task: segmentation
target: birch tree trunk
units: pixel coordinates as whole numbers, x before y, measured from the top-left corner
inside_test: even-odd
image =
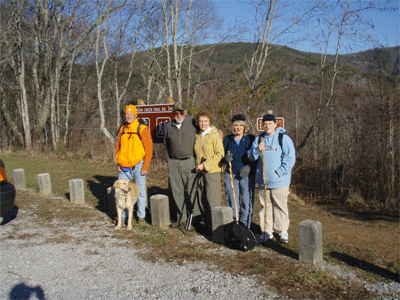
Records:
[[[171,64],[170,45],[169,46],[170,40],[169,42],[170,37],[169,22],[168,14],[167,1],[165,0],[161,0],[162,9],[163,13],[164,28],[165,38],[165,47],[167,68],[166,80],[168,91],[168,96],[174,98],[173,90],[172,85]],[[171,6],[170,10],[172,15],[173,7],[173,0],[170,0],[169,2]]]
[[[129,67],[123,66],[124,71],[128,70],[128,75],[125,80],[125,81],[121,88],[118,80],[119,68],[121,67],[117,59],[114,63],[114,85],[115,95],[116,121],[116,125],[118,129],[121,123],[121,117],[120,113],[122,100],[126,96],[129,84],[131,80],[134,69],[134,60],[136,56],[136,51],[137,43],[139,36],[141,30],[144,23],[153,10],[147,5],[146,1],[144,1],[138,5],[138,9],[134,6],[131,12],[127,12],[125,8],[123,15],[126,15],[126,17],[121,23],[120,33],[118,36],[118,48],[115,57],[119,57],[121,53],[120,48],[123,39],[130,29],[122,24],[128,25],[132,22],[135,22],[137,24],[134,29],[134,33],[133,40],[130,50],[130,56]],[[108,47],[108,46],[104,44],[104,47]],[[150,5],[151,7],[154,5]]]
[[[104,3],[99,0],[97,10],[97,28],[95,46],[95,62],[97,82],[97,93],[99,108],[100,125],[100,129],[107,139],[113,144],[115,144],[115,140],[113,136],[109,131],[106,126],[106,122],[102,87],[103,83],[102,82],[106,65],[109,59],[109,53],[107,44],[110,33],[108,32],[109,26],[110,14],[111,14],[118,9],[123,7],[125,5],[126,1],[119,3],[115,6],[112,6],[113,2],[110,0],[105,0]],[[104,4],[104,8],[102,5]]]
[[[19,104],[22,123],[24,134],[24,138],[25,146],[28,150],[32,148],[31,130],[30,125],[28,103],[27,96],[27,92],[25,82],[25,55],[23,46],[23,42],[21,16],[20,14],[17,14],[16,24],[17,38],[17,43],[16,52],[14,55],[14,60],[12,60],[13,69],[18,82]],[[17,2],[14,2],[15,7],[19,7],[18,6]],[[22,11],[21,7],[18,11]]]

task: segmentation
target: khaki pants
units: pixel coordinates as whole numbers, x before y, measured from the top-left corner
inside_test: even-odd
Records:
[[[168,163],[168,176],[172,194],[177,207],[177,220],[180,222],[185,222],[195,199],[195,193],[197,188],[197,184],[195,181],[196,172],[195,174],[195,162],[194,158],[189,158],[185,160],[180,160],[170,159]],[[199,206],[196,202],[194,209],[193,216],[201,215],[200,214]]]
[[[199,199],[201,199],[200,203],[201,207],[200,208],[206,227],[210,230],[212,229],[211,214],[212,209],[217,206],[221,206],[221,173],[219,172],[217,173],[204,173],[202,179],[201,188],[198,192],[200,193]]]
[[[259,197],[261,205],[260,214],[259,212],[260,220],[260,225],[262,232],[266,232],[272,235],[274,230],[281,231],[287,231],[289,227],[289,223],[290,221],[289,216],[288,205],[289,185],[281,188],[271,189],[266,189],[267,195],[266,194],[267,206],[267,221],[265,224],[265,201],[264,188],[262,187],[259,188]]]

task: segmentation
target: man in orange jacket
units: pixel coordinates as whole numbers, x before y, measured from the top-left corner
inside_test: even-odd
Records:
[[[140,123],[137,117],[137,111],[135,105],[128,105],[125,109],[125,117],[126,121],[119,131],[116,149],[116,157],[118,164],[118,168],[119,172],[118,179],[124,178],[128,180],[133,180],[137,185],[139,190],[137,215],[139,224],[145,224],[145,210],[147,197],[146,188],[146,177],[153,154],[153,145],[151,135],[148,127]]]

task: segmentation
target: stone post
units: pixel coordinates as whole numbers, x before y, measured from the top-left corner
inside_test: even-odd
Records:
[[[70,200],[72,203],[79,204],[84,204],[85,202],[84,185],[84,181],[81,179],[71,179],[69,182]]]
[[[43,174],[38,174],[37,176],[39,188],[39,193],[44,195],[51,194],[52,192],[52,188],[50,178],[50,174],[48,173],[41,173]]]
[[[298,224],[299,237],[299,261],[315,264],[323,262],[323,253],[322,230],[322,224],[318,221],[309,220],[305,220]]]
[[[233,212],[231,208],[226,206],[217,206],[212,209],[212,232],[213,242],[221,245],[225,244],[224,237],[224,231],[225,225],[231,223],[233,220]]]
[[[169,198],[168,196],[160,194],[156,195],[154,195],[150,197],[151,216],[151,224],[163,229],[168,227],[170,224]]]
[[[25,189],[26,187],[26,182],[25,173],[24,169],[15,169],[14,171],[13,169],[14,184],[16,189]]]

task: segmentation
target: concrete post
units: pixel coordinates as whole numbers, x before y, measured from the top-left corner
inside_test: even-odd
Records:
[[[53,193],[52,192],[52,188],[50,178],[50,174],[48,173],[41,173],[43,174],[38,174],[37,176],[39,188],[39,193],[44,195]]]
[[[113,187],[109,187],[107,188],[108,204],[108,211],[110,215],[110,217],[114,217],[117,215],[116,208],[115,200],[114,196],[114,192],[115,192]]]
[[[84,204],[85,202],[84,185],[84,181],[81,179],[71,179],[69,182],[70,201],[73,203],[78,204]]]
[[[323,262],[323,253],[322,230],[322,224],[318,221],[309,220],[305,220],[298,224],[299,236],[299,261],[315,264]]]
[[[14,171],[13,169],[14,184],[16,189],[25,189],[26,187],[26,182],[25,173],[24,169],[15,169]]]
[[[160,194],[156,195],[154,195],[150,197],[151,216],[151,223],[156,226],[163,229],[163,228],[167,228],[170,224],[169,198],[168,196]]]
[[[225,225],[231,223],[233,220],[233,211],[230,207],[224,206],[217,206],[212,209],[212,226],[213,242],[221,245],[225,244],[224,239],[224,231]]]

